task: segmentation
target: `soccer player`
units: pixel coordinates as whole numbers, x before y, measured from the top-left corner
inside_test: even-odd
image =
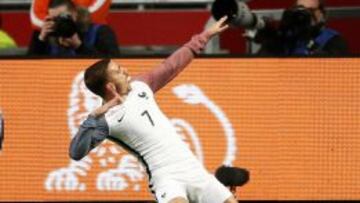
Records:
[[[75,160],[80,160],[105,139],[111,140],[136,155],[145,167],[149,178],[149,188],[159,203],[185,203],[189,202],[206,203],[233,203],[237,202],[228,189],[216,180],[214,176],[208,173],[189,148],[181,139],[169,120],[161,111],[154,98],[154,94],[179,74],[204,47],[209,39],[223,31],[229,26],[225,24],[226,18],[225,16],[202,33],[194,36],[191,40],[173,54],[157,67],[147,73],[131,78],[125,68],[110,60],[101,60],[89,67],[85,72],[84,78],[86,86],[89,90],[103,98],[104,104],[93,111],[81,125],[78,132],[71,142],[70,149],[70,157]]]

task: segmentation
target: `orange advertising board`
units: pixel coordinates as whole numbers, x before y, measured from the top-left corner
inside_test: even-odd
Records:
[[[238,190],[238,198],[244,200],[263,199],[279,199],[283,200],[300,199],[360,199],[360,59],[255,59],[216,58],[212,59],[195,59],[178,77],[157,93],[156,98],[161,108],[168,116],[180,135],[210,172],[214,172],[217,167],[224,163],[248,169],[250,173],[250,181],[243,187]],[[124,150],[108,141],[96,148],[85,158],[79,162],[71,161],[68,155],[69,144],[80,123],[101,101],[89,93],[83,84],[82,71],[96,60],[0,60],[0,107],[4,113],[5,123],[5,137],[3,149],[0,153],[0,201],[9,200],[154,200],[147,186],[147,175],[138,161]],[[117,61],[134,75],[148,70],[160,63],[161,59],[118,59]]]

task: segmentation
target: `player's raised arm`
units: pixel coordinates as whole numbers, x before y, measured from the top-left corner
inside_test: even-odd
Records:
[[[198,54],[203,50],[210,38],[222,32],[229,27],[225,23],[227,17],[225,16],[215,23],[209,28],[200,34],[196,35],[187,43],[176,51],[169,57],[164,61],[157,67],[147,73],[134,77],[134,80],[139,80],[143,81],[149,85],[153,92],[157,91],[163,87],[174,78],[189,64],[196,54]]]

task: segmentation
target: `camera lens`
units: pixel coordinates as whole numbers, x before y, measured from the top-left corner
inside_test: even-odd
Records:
[[[72,16],[68,14],[61,14],[55,18],[54,19],[54,35],[58,37],[61,37],[68,38],[72,36],[76,33],[77,29],[77,28],[76,24],[72,18]]]
[[[226,15],[228,18],[227,22],[231,22],[232,21],[237,17],[238,11],[238,6],[235,0],[216,0],[212,5],[212,10],[211,10],[213,17],[217,20]]]

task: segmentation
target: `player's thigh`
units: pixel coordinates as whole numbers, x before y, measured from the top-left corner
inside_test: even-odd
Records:
[[[175,181],[170,180],[168,181],[155,191],[155,195],[158,203],[188,203],[187,199],[186,190],[185,186],[182,184]]]
[[[227,188],[219,182],[216,178],[212,176],[211,180],[209,182],[206,186],[207,187],[203,188],[202,193],[201,203],[234,203],[235,197],[234,199],[233,195],[228,188]]]

